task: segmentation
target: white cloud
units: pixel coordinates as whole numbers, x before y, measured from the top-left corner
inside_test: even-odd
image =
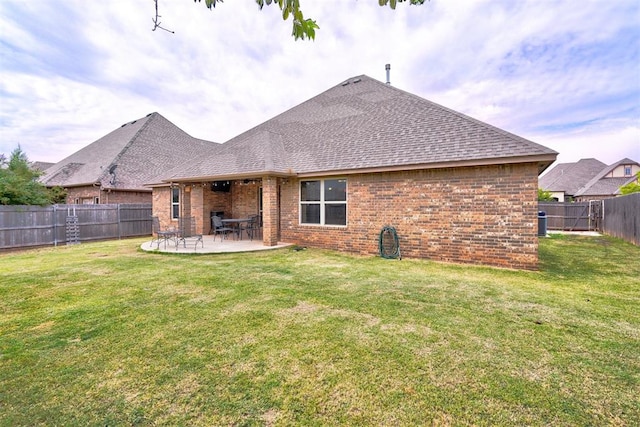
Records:
[[[398,87],[556,149],[562,157],[596,157],[604,161],[615,144],[617,155],[639,159],[638,120],[640,109],[640,60],[637,19],[640,8],[636,0],[609,2],[586,0],[579,4],[566,0],[534,0],[513,2],[509,0],[432,0],[419,7],[400,4],[395,11],[377,6],[377,0],[302,0],[305,16],[318,20],[320,27],[314,42],[293,41],[290,21],[282,21],[278,8],[267,5],[261,12],[252,0],[228,0],[209,12],[203,4],[180,0],[159,0],[162,26],[176,32],[151,31],[155,8],[152,0],[119,0],[87,3],[79,0],[37,3],[4,0],[0,5],[0,152],[9,152],[19,143],[32,160],[58,161],[123,124],[156,110],[195,137],[222,142],[354,75],[365,74],[384,82],[386,63],[391,63],[391,82]],[[610,140],[608,146],[595,141]]]

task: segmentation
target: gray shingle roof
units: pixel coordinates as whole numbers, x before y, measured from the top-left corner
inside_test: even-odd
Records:
[[[617,194],[620,187],[625,185],[630,182],[635,181],[637,177],[605,177],[620,165],[639,165],[638,163],[628,158],[625,158],[604,168],[580,189],[576,192],[575,196],[611,196]]]
[[[218,149],[220,144],[193,138],[158,113],[151,113],[145,117],[125,124],[101,138],[76,152],[48,169],[41,180],[47,186],[63,186],[67,187],[99,184],[104,188],[127,190],[150,191],[144,184],[157,181],[159,175],[164,175],[165,168],[189,162],[204,153]]]
[[[539,187],[548,191],[563,191],[566,195],[573,196],[584,186],[608,165],[596,159],[589,158],[587,159],[582,159],[574,163],[562,163],[557,165],[539,179]]]
[[[616,178],[601,178],[587,188],[585,188],[576,194],[576,196],[611,196],[617,194],[619,188],[636,179],[635,177],[618,177]]]
[[[308,174],[390,168],[407,168],[421,166],[444,166],[459,163],[471,164],[504,163],[527,160],[538,161],[543,169],[555,160],[557,152],[409,93],[362,75],[348,80],[224,143],[222,148],[196,162],[168,172],[164,181],[209,178],[239,174],[270,172],[286,174]]]

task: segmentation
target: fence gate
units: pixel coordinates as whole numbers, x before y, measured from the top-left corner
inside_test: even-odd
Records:
[[[570,203],[557,202],[549,203],[539,203],[539,210],[546,212],[546,216],[548,220],[547,225],[548,229],[572,231],[589,231],[600,230],[602,226],[602,201],[598,200],[593,201]]]
[[[589,225],[589,230],[598,231],[602,231],[602,223],[604,208],[603,209],[604,202],[601,200],[593,200],[589,202],[589,216],[590,220]]]

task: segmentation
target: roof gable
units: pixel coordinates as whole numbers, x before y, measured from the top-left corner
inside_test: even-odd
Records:
[[[41,180],[46,186],[80,186],[98,184],[103,188],[149,191],[145,184],[156,179],[158,175],[162,175],[166,167],[195,159],[201,153],[216,149],[220,145],[212,142],[193,138],[158,113],[151,113],[143,118],[127,123],[64,159],[48,169]]]

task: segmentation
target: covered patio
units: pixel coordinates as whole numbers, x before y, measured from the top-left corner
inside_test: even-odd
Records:
[[[262,176],[248,175],[233,178],[229,176],[210,176],[202,181],[194,181],[190,178],[173,178],[167,182],[153,185],[153,216],[158,217],[161,230],[177,229],[179,218],[193,218],[196,225],[196,231],[204,235],[214,234],[213,217],[216,216],[229,227],[238,227],[252,217],[258,217],[260,242],[254,239],[254,245],[262,244],[267,249],[273,246],[277,247],[280,240],[280,220],[279,192],[282,182],[288,182],[279,176],[268,175]]]
[[[261,239],[248,240],[250,239],[236,240],[231,237],[224,239],[220,236],[204,235],[201,242],[195,242],[195,240],[187,240],[186,245],[181,242],[178,243],[177,248],[174,241],[170,240],[166,242],[160,241],[159,246],[156,240],[146,242],[141,245],[142,250],[150,252],[175,253],[198,253],[203,254],[222,253],[248,252],[270,250],[283,248],[293,245],[289,243],[278,242],[276,245],[266,247]]]

